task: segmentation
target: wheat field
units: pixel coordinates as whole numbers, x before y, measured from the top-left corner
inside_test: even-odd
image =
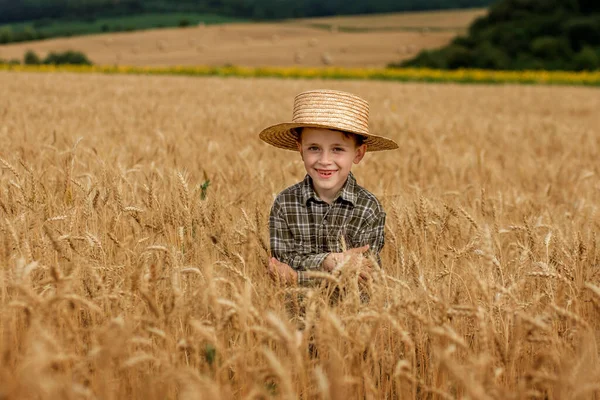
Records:
[[[42,74],[0,72],[0,355],[0,396],[4,399],[475,399],[587,399],[600,397],[600,366],[598,359],[600,290],[598,228],[600,99],[595,88],[414,84],[371,82]],[[358,182],[377,195],[387,211],[386,238],[381,267],[364,286],[357,283],[357,266],[351,262],[312,288],[285,288],[269,280],[265,269],[268,247],[268,211],[275,194],[305,176],[299,155],[270,147],[257,139],[260,128],[289,119],[294,94],[318,87],[346,90],[361,95],[371,103],[371,130],[397,140],[401,150],[369,155],[354,169]]]
[[[334,26],[342,30],[346,28],[350,30],[403,30],[414,29],[437,30],[452,30],[456,32],[464,32],[473,21],[478,18],[483,16],[487,13],[487,9],[483,8],[474,8],[472,9],[444,10],[426,11],[420,11],[397,13],[377,14],[350,16],[342,16],[320,17],[292,20],[292,23],[307,25],[327,25]]]
[[[414,57],[420,50],[441,47],[449,43],[459,32],[463,32],[474,19],[484,14],[484,9],[420,12],[348,17],[302,19],[273,23],[241,23],[193,27],[182,29],[174,28],[51,39],[34,42],[8,44],[0,46],[0,59],[22,59],[26,51],[32,50],[44,58],[48,52],[74,50],[84,52],[93,63],[105,65],[151,65],[156,66],[179,65],[303,66],[384,67],[389,64]]]

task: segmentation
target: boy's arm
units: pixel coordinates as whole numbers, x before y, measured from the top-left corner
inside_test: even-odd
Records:
[[[311,279],[305,276],[304,271],[315,271],[320,269],[325,259],[330,253],[307,254],[299,253],[295,247],[294,238],[285,220],[282,215],[281,205],[276,201],[273,205],[270,215],[269,220],[271,255],[277,259],[293,268],[298,273],[298,284],[303,284],[311,281]]]

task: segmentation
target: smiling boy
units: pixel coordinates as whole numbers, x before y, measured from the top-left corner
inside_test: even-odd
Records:
[[[330,272],[348,256],[370,252],[378,258],[384,243],[385,212],[376,197],[357,183],[351,172],[352,165],[360,163],[367,151],[389,150],[398,148],[397,144],[389,139],[369,133],[368,124],[369,105],[365,100],[350,93],[328,90],[316,90],[301,93],[295,97],[292,122],[274,125],[262,131],[260,137],[263,141],[280,148],[299,151],[307,173],[304,180],[282,191],[276,198],[272,206],[269,220],[271,255],[269,270],[271,275],[286,283],[304,284],[310,281],[304,272],[309,271]]]

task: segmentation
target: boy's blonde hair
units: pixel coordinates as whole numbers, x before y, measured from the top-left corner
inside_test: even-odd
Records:
[[[349,132],[347,132],[339,130],[331,129],[341,133],[347,138],[353,138],[356,147],[358,147],[364,144],[367,138],[361,135]],[[291,131],[295,138],[298,143],[301,143],[302,131],[306,128],[302,127],[301,127],[299,128],[292,128]]]

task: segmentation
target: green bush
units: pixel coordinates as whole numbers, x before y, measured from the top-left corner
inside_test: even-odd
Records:
[[[13,39],[13,35],[12,30],[10,27],[2,27],[4,28],[0,28],[0,44],[10,43]]]
[[[600,55],[593,48],[589,47],[584,47],[580,52],[576,54],[573,60],[573,66],[575,70],[595,70],[600,69]]]
[[[41,64],[41,60],[39,56],[33,51],[29,50],[25,53],[23,62],[27,65],[36,65]]]
[[[462,46],[468,48],[474,48],[477,43],[477,42],[473,37],[469,36],[457,36],[457,37],[453,39],[451,43],[454,45],[457,45]]]
[[[33,22],[33,26],[37,29],[47,27],[51,25],[52,25],[52,20],[48,18],[43,18]]]
[[[549,60],[553,60],[566,59],[572,57],[572,51],[566,39],[561,37],[546,37],[538,37],[532,42],[530,48],[533,55],[542,59]]]
[[[425,67],[439,69],[444,69],[448,67],[445,60],[444,55],[440,50],[423,50],[413,59],[398,63],[392,63],[387,66],[391,68],[412,67]]]
[[[478,68],[487,69],[508,69],[510,65],[510,59],[501,49],[488,42],[483,42],[477,47],[473,53],[473,65]]]
[[[44,64],[50,64],[59,65],[64,64],[87,65],[92,65],[92,63],[83,52],[69,50],[61,53],[50,52],[43,61]]]
[[[445,47],[425,53],[421,53],[411,60],[406,61],[402,65],[414,67],[450,68],[469,67],[492,69],[509,69],[588,70],[598,68],[598,59],[600,55],[600,2],[596,0],[499,0],[491,5],[487,15],[479,18],[472,23],[466,36],[457,37]]]
[[[466,68],[472,65],[473,61],[474,61],[473,52],[469,49],[463,46],[457,45],[449,45],[444,51],[444,56],[446,63],[446,68],[453,69]]]
[[[600,16],[593,17],[579,18],[571,19],[564,23],[563,28],[569,41],[570,46],[576,51],[580,51],[584,46],[589,45],[593,46],[600,45]]]
[[[541,70],[545,69],[545,64],[544,60],[540,60],[529,53],[519,53],[512,63],[513,68],[517,70]]]
[[[20,37],[20,41],[30,41],[35,40],[38,38],[38,34],[34,28],[28,26],[21,32]]]

